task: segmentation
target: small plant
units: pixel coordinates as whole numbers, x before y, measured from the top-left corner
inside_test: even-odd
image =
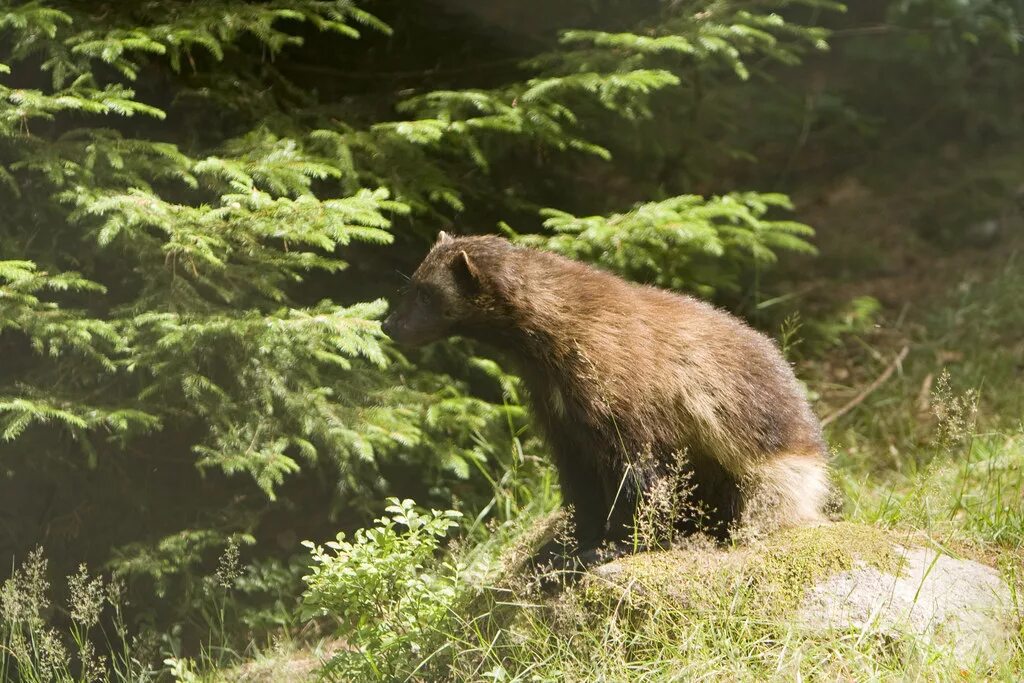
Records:
[[[932,394],[931,408],[937,420],[936,443],[939,448],[949,450],[972,439],[975,435],[978,406],[978,392],[974,389],[970,389],[961,394],[956,393],[951,385],[951,378],[947,369],[942,370]]]
[[[16,677],[28,680],[57,680],[66,669],[67,654],[64,646],[56,632],[47,626],[43,616],[50,606],[49,590],[50,586],[47,576],[48,563],[41,548],[36,548],[0,589],[0,678],[7,680]]]
[[[666,472],[657,477],[645,496],[640,499],[635,513],[632,538],[634,551],[670,548],[682,533],[677,528],[680,521],[684,520],[695,529],[713,531],[709,526],[710,511],[693,499],[695,485],[692,481],[692,474],[686,468],[687,458],[684,452],[674,459]],[[653,458],[649,451],[642,457]]]
[[[799,311],[794,311],[785,317],[780,325],[779,334],[779,344],[783,354],[788,359],[792,358],[795,351],[803,341],[800,335],[800,331],[803,324],[800,316]]]
[[[337,619],[336,633],[352,647],[333,656],[323,674],[335,680],[391,680],[417,660],[420,653],[430,652],[429,643],[460,593],[460,564],[450,562],[436,563],[435,556],[448,531],[457,526],[461,513],[450,510],[422,511],[410,500],[391,498],[384,517],[377,519],[375,527],[356,531],[350,541],[343,532],[324,547],[308,541],[303,543],[310,551],[313,564],[307,577],[303,611],[305,618],[330,617]]]
[[[143,681],[151,679],[149,648],[141,637],[129,640],[122,610],[122,585],[116,581],[106,582],[102,576],[92,576],[84,563],[67,580],[69,597],[66,611],[67,623],[55,619],[48,573],[48,562],[41,548],[36,548],[0,587],[0,681],[55,682],[60,683],[105,681]]]
[[[106,657],[98,653],[89,635],[91,630],[98,625],[109,593],[101,576],[90,576],[87,566],[81,563],[76,573],[67,579],[70,593],[69,603],[71,622],[71,634],[77,650],[80,669],[85,680],[102,680],[106,674]]]

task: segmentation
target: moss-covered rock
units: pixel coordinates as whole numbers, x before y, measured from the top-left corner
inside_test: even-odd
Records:
[[[624,557],[592,569],[574,590],[577,596],[597,612],[610,608],[632,620],[652,618],[677,621],[680,629],[710,620],[741,618],[768,638],[779,629],[800,625],[811,637],[855,630],[934,649],[937,653],[951,655],[964,665],[993,663],[1008,653],[1017,617],[1010,589],[995,570],[972,560],[954,558],[939,551],[919,547],[923,539],[862,525],[838,523],[783,531],[751,544],[726,548],[695,540],[680,548]]]
[[[580,588],[596,600],[606,591],[618,601],[626,588],[639,601],[645,596],[658,600],[667,598],[674,604],[694,609],[711,609],[720,603],[724,596],[734,596],[739,590],[749,601],[746,606],[768,616],[783,614],[797,606],[807,587],[836,573],[864,564],[892,570],[898,562],[891,539],[882,529],[848,523],[839,523],[784,531],[752,544],[726,547],[696,538],[670,550],[627,556],[594,568],[582,583]]]

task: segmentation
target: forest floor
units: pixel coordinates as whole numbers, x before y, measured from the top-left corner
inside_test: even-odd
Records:
[[[1004,176],[1010,189],[1023,176],[1020,150],[1004,150],[966,160],[956,149],[942,149],[933,156],[812,185],[796,197],[798,218],[818,228],[819,257],[783,263],[773,287],[790,293],[758,302],[754,314],[778,325],[783,345],[794,358],[824,418],[834,454],[834,472],[844,499],[844,520],[924,535],[947,548],[961,548],[1001,569],[1012,585],[1021,586],[1024,555],[1024,251],[1024,218],[1005,193],[990,192],[991,178]],[[706,680],[977,680],[1019,680],[1024,674],[1021,642],[1011,664],[998,670],[974,672],[948,664],[918,660],[865,639],[828,643],[765,640],[741,615],[705,640],[681,637],[655,625],[642,627],[645,642],[609,626],[608,620],[561,621],[557,631],[535,622],[498,648],[499,639],[461,643],[469,660],[477,662],[473,680],[689,680],[698,673]],[[315,647],[288,643],[239,667],[206,676],[209,680],[296,680],[310,674],[338,644],[326,640]],[[505,553],[515,534],[510,532],[477,553]],[[945,232],[960,234],[960,242],[949,242]],[[465,622],[489,615],[464,615]]]

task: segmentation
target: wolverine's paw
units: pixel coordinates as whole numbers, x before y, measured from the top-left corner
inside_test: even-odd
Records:
[[[563,572],[580,571],[584,569],[579,560],[580,551],[574,546],[568,545],[556,539],[542,546],[528,563],[528,567],[536,574],[545,574],[557,572]]]
[[[621,543],[606,543],[600,546],[578,553],[577,560],[584,570],[588,570],[593,567],[609,562],[620,557],[646,551],[646,548],[638,548],[632,545]]]
[[[552,541],[542,547],[528,565],[541,588],[546,593],[555,592],[573,584],[580,579],[585,572],[594,567],[640,550],[625,544],[605,543],[599,546],[582,549],[571,548],[560,542]]]
[[[584,561],[593,551],[580,551],[559,541],[555,540],[546,544],[536,553],[527,566],[530,576],[543,593],[550,594],[556,593],[573,584],[583,575],[587,566]]]

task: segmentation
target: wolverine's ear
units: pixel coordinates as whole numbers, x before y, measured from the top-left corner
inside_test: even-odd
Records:
[[[453,264],[453,268],[457,281],[463,286],[472,291],[478,290],[480,286],[480,272],[476,265],[465,250],[461,250],[455,258]]]
[[[447,232],[443,231],[439,231],[436,242],[437,245],[445,244],[454,240]]]

